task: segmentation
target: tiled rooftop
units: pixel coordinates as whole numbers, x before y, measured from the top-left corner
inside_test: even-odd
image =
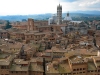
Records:
[[[30,71],[35,71],[44,72],[43,67],[44,66],[38,65],[36,64],[38,63],[30,63]]]
[[[15,64],[12,64],[10,70],[11,71],[28,71],[29,67],[30,66],[23,66]]]
[[[48,63],[46,67],[46,73],[71,73],[72,70],[71,69],[69,65],[68,61],[64,63],[61,61],[66,60],[68,59],[63,59],[64,60],[57,62],[59,61],[53,61],[52,63]],[[59,58],[61,59],[63,58]],[[61,62],[63,63],[60,63]]]
[[[74,57],[70,57],[71,63],[78,63],[85,62],[83,57],[81,56],[72,56]]]
[[[68,63],[64,64],[60,64],[58,69],[59,71],[59,73],[71,73],[71,69]]]
[[[43,62],[43,58],[41,57],[37,57],[35,58],[36,57],[32,58],[31,57],[30,62]]]
[[[0,59],[0,65],[9,65],[14,57],[14,55],[9,55],[8,57],[4,59]]]
[[[100,61],[98,61],[96,62],[97,66],[100,66]]]
[[[10,54],[4,53],[0,53],[0,59],[6,59],[9,55]]]
[[[22,64],[29,64],[29,61],[24,61],[24,59],[14,59],[14,63],[19,64],[19,65]]]
[[[97,53],[98,49],[94,46],[93,41],[94,37],[96,40],[96,44],[99,45],[100,45],[100,35],[100,31],[96,31],[96,37],[90,36],[88,34],[86,35],[81,35],[77,33],[77,31],[74,31],[70,32],[64,37],[61,35],[58,34],[63,33],[60,28],[61,27],[68,26],[64,24],[62,25],[49,25],[51,26],[45,25],[41,26],[37,24],[35,25],[34,23],[34,26],[37,26],[37,30],[30,31],[18,29],[14,28],[8,29],[6,30],[13,36],[11,37],[16,36],[17,33],[24,34],[23,36],[25,37],[26,35],[44,35],[40,37],[37,38],[41,41],[29,40],[32,42],[27,44],[26,44],[17,42],[13,43],[10,43],[4,40],[5,39],[1,40],[0,38],[0,47],[2,52],[0,52],[1,53],[0,56],[0,65],[7,65],[7,66],[11,64],[10,71],[31,71],[44,72],[42,62],[43,64],[43,58],[45,58],[46,62],[47,62],[45,68],[46,66],[46,73],[52,73],[56,74],[56,73],[60,74],[65,73],[71,73],[72,71],[73,64],[86,63],[87,63],[87,67],[88,71],[91,70],[93,70],[92,71],[97,69],[97,65],[98,66],[100,67],[100,59],[99,55],[97,58]],[[27,58],[28,58],[28,54],[30,54],[32,55],[30,59],[26,59],[27,60],[17,58],[17,56],[16,56],[16,60],[15,58],[13,62],[11,62],[14,56],[10,56],[9,54],[5,54],[4,52],[16,51],[14,50],[19,49],[16,53],[18,56],[20,49],[21,48],[23,44],[25,45],[24,50],[26,54]],[[43,42],[49,42],[47,41],[45,41],[45,38],[49,38],[51,40],[48,41],[53,40],[51,41],[54,42],[54,44],[52,48],[53,49],[49,49],[45,50],[45,44],[42,44],[42,47],[40,47],[40,43]],[[42,30],[41,27],[51,27],[55,28],[54,31],[52,31],[44,29],[43,32],[39,32],[39,29]],[[55,45],[55,42],[58,38],[59,39],[61,40],[61,43]],[[75,26],[75,24],[71,23],[70,22],[69,26]],[[65,45],[65,41],[67,45],[67,49],[64,49]],[[54,59],[52,59],[52,51],[54,55],[55,53]],[[80,23],[82,24],[77,25],[76,29],[81,25],[85,23]],[[4,30],[0,30],[1,32],[6,31]],[[51,33],[55,35],[52,37]],[[38,57],[34,57],[33,54],[37,56]],[[20,24],[23,25],[24,23]],[[37,51],[40,50],[41,52]],[[60,57],[61,55],[61,58],[57,58]],[[35,39],[37,39],[36,36]],[[25,40],[27,38],[23,39]],[[19,26],[20,22],[18,25]],[[61,45],[64,44],[63,46]],[[70,63],[71,65],[68,64]],[[26,25],[26,23],[24,24]],[[26,26],[24,27],[26,28]],[[78,34],[78,36],[76,35]],[[40,40],[41,39],[43,40]],[[29,56],[30,58],[30,55]]]
[[[29,61],[25,61],[22,59],[14,59],[14,61],[11,66],[10,71],[28,71],[29,67]]]

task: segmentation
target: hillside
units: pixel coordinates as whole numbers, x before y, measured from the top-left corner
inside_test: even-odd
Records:
[[[28,18],[32,18],[36,20],[48,20],[48,18],[49,18],[53,15],[50,13],[48,13],[46,14],[31,15],[12,15],[4,16],[0,16],[0,19],[4,20],[15,21],[22,21],[24,19],[25,20],[26,19],[27,21]],[[97,12],[93,11],[92,12],[88,11],[86,12],[85,10],[84,12],[82,11],[78,12],[71,12],[70,15],[71,16],[73,20],[83,20],[87,19],[85,20],[90,19],[95,19],[100,20],[100,13],[98,10]],[[64,13],[62,14],[63,18],[66,16],[66,13]],[[95,12],[95,13],[94,14],[94,12]]]

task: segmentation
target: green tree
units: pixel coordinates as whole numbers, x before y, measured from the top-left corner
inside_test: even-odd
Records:
[[[8,29],[12,27],[13,26],[11,26],[9,21],[7,21],[5,28],[6,29]]]

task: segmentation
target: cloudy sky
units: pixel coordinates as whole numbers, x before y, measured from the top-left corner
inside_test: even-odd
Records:
[[[63,12],[72,11],[76,11],[81,10],[85,11],[86,10],[100,10],[100,0],[0,0],[0,15],[19,15],[32,14],[36,14],[51,13],[56,13],[56,8],[59,3],[61,4],[63,8]]]

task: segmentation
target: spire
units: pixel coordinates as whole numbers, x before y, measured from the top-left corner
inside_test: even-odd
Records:
[[[61,7],[60,1],[58,7]]]
[[[58,8],[62,8],[62,6],[59,1],[59,5],[57,5]]]
[[[69,16],[69,12],[68,10],[67,16]]]
[[[59,5],[60,7],[60,3],[59,1]]]

